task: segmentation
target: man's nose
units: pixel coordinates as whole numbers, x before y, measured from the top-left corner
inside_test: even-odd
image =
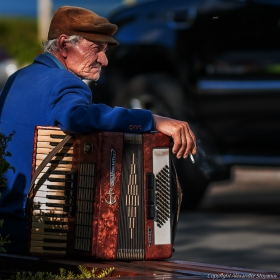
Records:
[[[102,51],[98,53],[98,57],[97,61],[103,66],[106,66],[108,64],[108,60],[106,55],[105,52]]]

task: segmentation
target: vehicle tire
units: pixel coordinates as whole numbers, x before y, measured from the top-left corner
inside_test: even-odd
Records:
[[[128,108],[140,108],[152,110],[156,114],[177,119],[190,121],[188,120],[193,116],[193,112],[188,108],[192,108],[189,101],[186,101],[182,88],[176,80],[170,76],[165,74],[151,74],[147,75],[140,75],[133,78],[117,91],[113,106],[122,106]],[[182,209],[193,209],[198,206],[202,199],[209,183],[203,172],[199,167],[198,164],[193,164],[189,158],[186,159],[174,160],[178,175],[183,191],[183,198]]]
[[[148,109],[157,114],[178,119],[187,119],[186,111],[189,115],[192,112],[187,109],[183,91],[178,82],[172,77],[166,74],[148,74],[146,75],[142,75],[136,76],[126,83],[122,87],[117,90],[116,96],[114,101],[114,105],[121,106],[128,108],[139,108]]]

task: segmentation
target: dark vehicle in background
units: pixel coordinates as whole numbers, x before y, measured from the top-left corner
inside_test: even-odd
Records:
[[[210,182],[230,179],[230,168],[235,165],[280,166],[280,160],[280,1],[257,0],[159,0],[124,8],[114,12],[109,19],[120,27],[115,37],[120,43],[119,47],[109,49],[108,54],[109,64],[104,69],[97,86],[91,84],[94,102],[103,102],[113,106],[117,105],[133,108],[147,108],[158,114],[188,121],[195,132],[198,139],[199,150],[195,157],[196,163],[192,164],[190,160],[177,160],[176,163],[184,193],[184,205],[187,209],[197,206]]]

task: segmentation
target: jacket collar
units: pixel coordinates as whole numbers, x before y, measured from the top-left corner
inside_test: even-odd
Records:
[[[43,64],[49,67],[55,68],[66,69],[62,64],[56,57],[49,53],[45,52],[44,54],[40,54],[34,59],[34,63],[38,63]]]

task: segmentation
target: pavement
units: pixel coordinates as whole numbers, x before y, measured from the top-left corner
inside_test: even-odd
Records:
[[[203,202],[197,211],[189,212],[181,212],[175,244],[175,252],[172,258],[198,262],[216,264],[237,267],[260,269],[276,272],[280,272],[280,168],[233,167],[232,172],[232,177],[231,181],[215,183],[210,186]]]

